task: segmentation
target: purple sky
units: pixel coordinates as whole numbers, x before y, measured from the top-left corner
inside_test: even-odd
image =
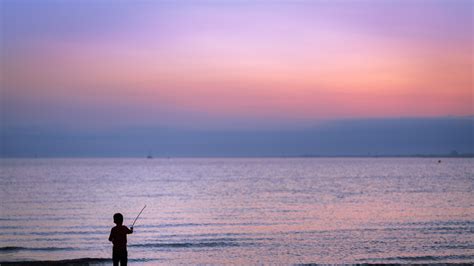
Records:
[[[7,130],[22,128],[40,128],[48,132],[86,132],[93,135],[125,128],[170,128],[184,130],[301,130],[344,119],[410,119],[473,115],[473,2],[456,0],[436,1],[158,1],[20,1],[4,0],[0,2],[1,22],[0,50],[1,68],[1,127]]]

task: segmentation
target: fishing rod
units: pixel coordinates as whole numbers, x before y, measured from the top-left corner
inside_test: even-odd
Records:
[[[146,207],[148,205],[145,205],[139,213],[135,219],[131,227],[133,227],[135,223],[143,211]]]

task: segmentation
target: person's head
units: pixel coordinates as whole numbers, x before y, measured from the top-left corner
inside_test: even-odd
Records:
[[[113,217],[114,219],[114,223],[118,225],[122,225],[123,223],[123,215],[120,213],[116,213],[116,215],[115,213]]]

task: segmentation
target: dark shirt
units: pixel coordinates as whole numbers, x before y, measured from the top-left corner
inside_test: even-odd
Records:
[[[126,250],[127,238],[127,234],[131,234],[132,232],[130,229],[125,226],[121,225],[117,225],[111,229],[111,232],[109,237],[109,241],[112,241],[114,250]]]

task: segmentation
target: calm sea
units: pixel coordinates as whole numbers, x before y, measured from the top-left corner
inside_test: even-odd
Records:
[[[130,262],[137,264],[246,264],[367,263],[474,263],[474,159],[444,159],[438,164],[438,158],[318,158],[271,159],[263,158],[235,159],[172,159],[0,159],[0,261],[58,260],[84,258],[110,258],[112,247],[108,239],[114,213],[121,212],[125,218],[125,225],[130,225],[142,207],[148,205],[128,239]]]

